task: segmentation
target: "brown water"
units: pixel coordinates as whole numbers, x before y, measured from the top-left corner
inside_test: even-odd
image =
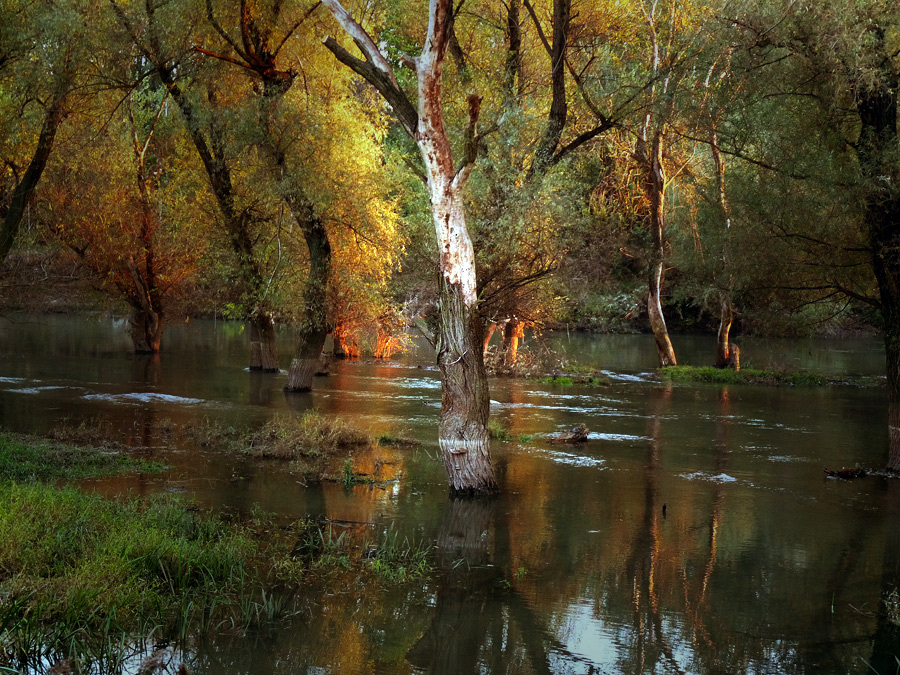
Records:
[[[187,660],[193,673],[895,673],[900,644],[877,615],[881,594],[898,582],[900,482],[874,478],[849,482],[823,478],[823,467],[882,464],[886,455],[885,392],[840,387],[813,389],[668,385],[653,381],[654,351],[648,336],[553,336],[551,345],[570,359],[609,371],[609,386],[557,386],[505,379],[491,382],[492,415],[508,425],[514,440],[492,446],[503,494],[493,501],[449,501],[435,441],[440,392],[436,372],[425,349],[392,363],[338,363],[311,395],[284,395],[284,376],[246,373],[246,337],[235,324],[196,322],[169,328],[158,360],[131,356],[121,322],[53,317],[0,323],[0,421],[5,428],[40,432],[63,418],[108,418],[124,437],[173,467],[161,476],[128,477],[93,484],[104,492],[175,490],[199,505],[247,511],[255,504],[289,519],[310,514],[363,523],[373,533],[391,526],[439,545],[445,568],[429,583],[399,589],[363,586],[350,578],[338,593],[313,589],[300,614],[259,636],[201,641]],[[196,424],[205,418],[261,424],[269,415],[309,409],[340,414],[374,433],[403,432],[422,440],[422,448],[381,450],[401,479],[387,488],[359,486],[348,492],[338,485],[305,486],[278,466],[259,466],[220,452],[173,447],[152,422]],[[840,375],[880,373],[883,358],[877,341],[744,341],[741,355],[754,366],[784,365]],[[713,352],[711,338],[675,336],[682,362],[704,364]],[[589,443],[575,447],[551,445],[548,437],[583,422],[592,430]],[[290,336],[285,336],[284,361],[290,354]]]

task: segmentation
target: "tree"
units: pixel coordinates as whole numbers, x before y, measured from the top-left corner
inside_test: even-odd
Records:
[[[887,467],[900,471],[900,187],[900,136],[898,132],[898,93],[900,86],[900,52],[895,41],[900,15],[896,3],[881,1],[863,4],[833,0],[821,6],[814,16],[803,7],[778,2],[733,14],[730,22],[744,45],[747,60],[766,78],[762,93],[753,101],[757,107],[776,97],[786,100],[779,119],[795,124],[780,131],[794,140],[787,154],[776,142],[749,148],[739,133],[727,141],[734,154],[752,160],[760,172],[777,172],[779,181],[792,181],[795,193],[816,190],[821,201],[839,218],[806,221],[801,228],[780,226],[781,233],[810,254],[807,259],[818,278],[795,280],[792,285],[803,291],[818,291],[823,299],[839,295],[879,310],[886,351],[890,449]],[[819,141],[798,152],[797,131]],[[771,119],[755,133],[761,139],[772,139]],[[864,262],[871,276],[861,278],[858,271]],[[752,149],[766,151],[753,156]]]
[[[283,46],[316,7],[316,4],[298,20],[285,28],[283,36],[276,37],[275,31],[281,19],[282,3],[277,2],[267,6],[241,0],[236,23],[240,39],[231,36],[215,16],[211,0],[206,0],[207,19],[230,53],[217,53],[201,47],[195,48],[201,53],[237,65],[253,76],[254,87],[258,95],[258,139],[256,144],[268,162],[278,191],[304,236],[309,254],[309,271],[303,295],[304,314],[299,344],[289,370],[285,390],[296,392],[310,391],[314,374],[321,369],[321,358],[326,337],[330,330],[327,309],[327,288],[331,265],[332,249],[325,225],[295,169],[290,165],[286,147],[297,132],[286,133],[279,123],[278,111],[299,73],[279,66],[277,59]]]
[[[266,273],[264,243],[266,239],[259,231],[267,219],[257,200],[243,191],[235,179],[236,160],[247,148],[247,139],[234,139],[230,123],[241,120],[233,108],[235,95],[243,89],[238,85],[235,92],[223,85],[230,80],[222,71],[191,58],[190,45],[194,44],[196,36],[189,32],[198,19],[192,8],[185,3],[161,3],[156,0],[144,0],[142,15],[132,16],[115,0],[111,0],[116,15],[150,68],[179,108],[188,133],[204,168],[221,217],[222,231],[236,260],[246,302],[241,313],[250,325],[250,369],[274,372],[279,368],[275,337],[275,315],[272,299],[272,275]]]
[[[204,248],[198,236],[192,236],[191,220],[199,215],[182,187],[189,173],[181,163],[178,132],[162,118],[166,103],[165,89],[142,88],[128,90],[124,100],[98,97],[106,109],[94,109],[91,114],[77,116],[69,143],[78,143],[83,150],[67,161],[51,163],[40,194],[41,219],[50,227],[52,234],[66,245],[99,281],[101,288],[124,299],[132,309],[131,334],[135,353],[159,353],[166,313],[166,299],[195,268]],[[125,119],[109,119],[109,110],[123,111]],[[99,116],[102,126],[92,122]]]
[[[418,108],[414,107],[399,84],[393,68],[371,37],[336,0],[324,0],[334,17],[363,53],[365,60],[353,56],[330,36],[325,43],[338,59],[372,84],[392,107],[403,128],[417,143],[425,166],[433,223],[438,244],[440,280],[440,325],[438,361],[442,377],[442,405],[439,429],[439,443],[452,494],[488,494],[498,491],[490,455],[487,422],[489,411],[488,389],[482,354],[482,321],[477,309],[477,290],[474,247],[466,224],[463,190],[477,156],[479,141],[477,126],[482,99],[473,93],[468,99],[468,122],[464,156],[458,168],[444,124],[442,93],[444,67],[454,15],[450,0],[430,0],[426,35],[420,56],[406,58],[403,63],[416,74]]]
[[[81,46],[77,38],[83,18],[76,9],[66,4],[35,2],[21,6],[4,3],[0,10],[0,101],[3,124],[0,140],[0,160],[3,164],[3,173],[0,177],[0,264],[4,261],[13,245],[29,203],[40,180],[52,151],[57,133],[67,114],[72,92],[75,87],[77,67],[75,49]]]

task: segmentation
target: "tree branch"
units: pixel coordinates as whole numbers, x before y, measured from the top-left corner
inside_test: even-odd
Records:
[[[382,96],[388,101],[401,124],[410,135],[415,138],[418,125],[418,113],[406,95],[399,87],[392,71],[387,74],[368,61],[364,61],[352,55],[345,49],[332,37],[328,36],[324,41],[324,45],[331,51],[340,62],[346,65],[377,89]],[[331,0],[325,0],[326,4]]]

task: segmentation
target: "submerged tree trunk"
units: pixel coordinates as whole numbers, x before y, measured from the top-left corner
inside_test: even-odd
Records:
[[[279,368],[276,341],[275,323],[273,317],[265,311],[251,317],[248,322],[250,327],[250,370],[268,372],[278,372]]]
[[[440,285],[439,297],[441,324],[439,329],[438,362],[442,377],[442,405],[438,434],[443,463],[447,473],[451,494],[489,494],[498,491],[489,450],[487,424],[489,409],[488,387],[483,358],[483,322],[477,310],[476,270],[473,244],[466,225],[462,192],[478,153],[479,137],[476,130],[482,98],[469,95],[469,124],[466,131],[465,155],[458,170],[455,165],[451,146],[444,127],[441,94],[443,69],[453,18],[453,6],[451,0],[430,0],[428,26],[422,51],[418,57],[404,59],[404,63],[415,70],[417,79],[418,109],[413,107],[397,80],[392,67],[373,40],[336,0],[324,0],[332,14],[366,56],[366,62],[354,57],[329,37],[324,43],[339,59],[370,82],[392,106],[399,121],[417,143],[424,163],[439,255]]]
[[[653,263],[650,273],[648,301],[648,311],[650,326],[655,340],[658,356],[659,367],[675,366],[677,362],[672,344],[668,334],[660,298],[664,266],[664,262],[660,260]]]
[[[483,358],[487,358],[490,342],[497,329],[497,323],[494,321],[489,321],[484,331],[483,346]]]
[[[313,378],[323,369],[323,349],[330,329],[327,319],[327,283],[330,271],[331,257],[331,248],[324,225],[304,195],[295,193],[288,201],[297,221],[304,233],[310,254],[310,268],[304,293],[304,313],[303,326],[295,355],[290,366],[285,391],[302,392],[311,391]]]
[[[662,163],[661,132],[656,129],[649,144],[643,139],[638,141],[635,153],[645,172],[644,187],[650,209],[649,220],[652,241],[650,255],[648,287],[648,312],[650,327],[655,339],[660,367],[677,365],[675,354],[667,329],[661,302],[662,283],[664,275],[666,250],[664,200],[665,180]]]
[[[733,311],[728,295],[723,292],[720,296],[720,320],[717,337],[715,368],[732,368],[740,371],[740,352],[737,345],[730,343],[730,331],[733,321]]]
[[[519,341],[524,337],[525,323],[514,317],[509,319],[504,328],[503,337],[503,363],[504,367],[509,368],[515,367],[517,360]]]
[[[868,183],[865,204],[865,218],[872,258],[872,265],[878,286],[885,344],[888,399],[889,447],[887,468],[900,472],[900,186],[900,162],[895,155],[898,142],[898,113],[897,92],[900,87],[900,77],[892,70],[889,58],[883,60],[881,77],[873,83],[857,82],[856,103],[861,123],[860,135],[856,148],[861,170]],[[884,32],[878,29],[871,29],[881,48],[887,54]]]
[[[134,310],[130,320],[131,336],[135,353],[142,354],[157,354],[160,350],[161,340],[163,329],[163,316],[152,309],[139,308]]]

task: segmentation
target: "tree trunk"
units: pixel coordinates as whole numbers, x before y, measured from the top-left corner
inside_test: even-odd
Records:
[[[142,354],[154,354],[159,353],[163,328],[163,315],[151,309],[134,309],[130,320],[131,328],[131,336],[135,353]]]
[[[900,472],[900,194],[897,189],[900,182],[900,164],[896,158],[898,113],[897,95],[900,79],[889,67],[890,59],[884,58],[882,77],[873,84],[859,83],[856,95],[856,104],[861,123],[860,135],[856,148],[861,170],[868,183],[865,201],[865,218],[872,257],[872,265],[878,286],[885,344],[888,393],[889,448],[887,468]],[[884,33],[874,29],[882,50],[886,49]]]
[[[524,337],[525,323],[514,317],[509,319],[504,328],[503,339],[503,365],[507,368],[514,368],[517,361],[518,348],[520,339]]]
[[[15,185],[7,211],[0,226],[0,264],[5,260],[14,243],[29,200],[38,184],[51,153],[56,133],[65,116],[64,102],[71,82],[70,75],[65,74],[58,83],[46,113],[32,159],[21,180]]]
[[[416,70],[418,107],[414,108],[396,79],[392,66],[369,35],[336,0],[323,0],[335,18],[366,56],[366,62],[352,56],[329,37],[324,43],[337,57],[372,84],[392,106],[399,121],[416,142],[423,158],[439,255],[440,285],[439,299],[441,323],[439,330],[438,363],[442,376],[442,406],[439,427],[439,443],[451,493],[476,495],[496,493],[497,487],[490,455],[487,428],[489,405],[487,381],[483,358],[483,321],[477,310],[477,291],[474,249],[466,224],[462,192],[478,153],[477,123],[482,98],[469,95],[469,124],[466,132],[465,155],[458,171],[444,126],[442,106],[442,76],[453,17],[453,6],[451,0],[430,0],[428,26],[420,56],[405,62]]]
[[[661,294],[665,265],[666,250],[664,201],[665,179],[662,162],[661,131],[657,129],[653,132],[650,144],[642,137],[636,144],[635,155],[644,170],[644,190],[649,206],[649,225],[652,241],[649,258],[648,299],[648,311],[650,326],[655,339],[660,367],[678,365],[667,329],[661,303]],[[647,135],[648,123],[643,134]]]
[[[720,321],[717,336],[717,340],[715,368],[732,368],[735,370],[740,370],[740,363],[739,350],[738,346],[730,343],[730,331],[733,321],[733,311],[727,294],[723,292],[720,296]]]
[[[442,377],[442,405],[439,426],[439,444],[452,495],[471,494],[489,494],[498,491],[490,455],[487,427],[489,411],[489,398],[487,380],[482,353],[482,320],[473,307],[467,305],[459,285],[450,283],[442,277],[440,298],[441,314],[439,364]]]
[[[497,324],[493,321],[489,321],[486,328],[483,340],[483,358],[487,358],[489,347],[490,342],[493,336],[497,329]]]
[[[276,343],[275,322],[271,315],[263,312],[252,316],[249,321],[250,329],[250,370],[269,372],[278,372],[279,367]]]
[[[651,330],[654,336],[657,349],[659,366],[664,367],[677,365],[676,359],[673,347],[669,337],[660,299],[661,285],[664,267],[664,263],[660,260],[653,265],[650,276],[648,302],[648,311]]]
[[[311,391],[313,379],[316,375],[325,371],[327,367],[326,357],[323,353],[323,348],[328,331],[320,330],[313,333],[305,335],[299,342],[297,351],[290,365],[285,391],[299,393]]]

